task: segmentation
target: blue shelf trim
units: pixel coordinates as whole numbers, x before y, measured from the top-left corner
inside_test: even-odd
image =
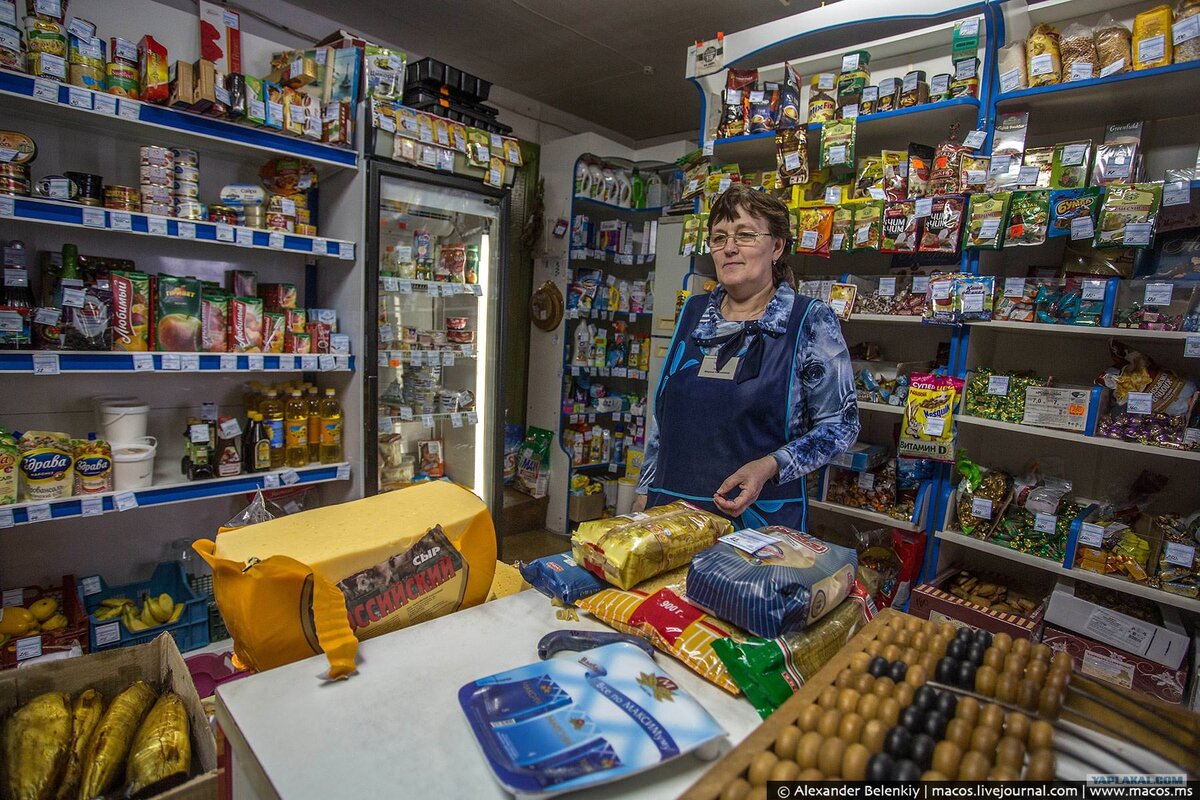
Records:
[[[60,372],[136,372],[134,365],[135,353],[117,352],[57,352]],[[28,352],[0,351],[0,373],[32,373],[34,354]],[[221,356],[233,354],[201,353],[199,357],[199,371],[221,372]],[[291,358],[293,354],[283,355],[263,355],[263,372],[280,370],[280,358]],[[195,371],[164,370],[162,366],[162,354],[153,352],[154,371],[169,374],[186,374]],[[250,355],[237,354],[237,371],[260,372],[249,367]],[[355,356],[349,356],[349,371],[355,371]],[[323,371],[318,369],[306,370],[299,367],[286,371]],[[298,361],[302,355],[293,355]]]
[[[1043,95],[1069,91],[1097,86],[1102,86],[1137,80],[1158,78],[1168,74],[1200,69],[1200,61],[1190,61],[1136,71],[1132,71],[1104,77],[1072,81],[1044,86],[1026,88],[998,94],[996,98],[996,106],[1004,104],[1037,97]]]

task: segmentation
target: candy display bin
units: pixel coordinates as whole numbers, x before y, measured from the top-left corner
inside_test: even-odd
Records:
[[[1123,329],[1159,330],[1168,331],[1200,331],[1200,286],[1193,280],[1148,279],[1121,281],[1117,293],[1113,327]]]

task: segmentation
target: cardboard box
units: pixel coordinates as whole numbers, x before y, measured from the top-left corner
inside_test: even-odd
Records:
[[[1164,625],[1159,626],[1076,596],[1074,585],[1060,581],[1051,594],[1044,616],[1045,622],[1061,629],[1089,637],[1097,641],[1172,669],[1180,669],[1188,650],[1190,639],[1175,609],[1169,606],[1160,605]]]
[[[569,505],[570,512],[569,517],[572,522],[583,522],[598,519],[603,516],[605,505],[605,496],[602,492],[590,495],[571,495]]]
[[[178,60],[171,64],[169,71],[169,105],[174,108],[190,110],[196,101],[194,72],[192,63]]]
[[[224,75],[242,72],[240,25],[240,14],[222,5],[204,0],[199,0],[200,57],[214,63],[217,71]]]
[[[187,709],[190,725],[192,748],[192,776],[186,783],[154,796],[160,800],[210,800],[216,797],[217,767],[215,739],[186,664],[170,635],[165,633],[148,644],[117,649],[73,659],[55,661],[0,673],[0,719],[30,699],[47,691],[67,692],[73,695],[89,687],[99,690],[108,702],[137,679],[145,680],[157,691],[169,689],[179,695]]]
[[[193,103],[191,110],[198,113],[213,113],[218,104],[216,92],[217,78],[217,71],[212,61],[202,59],[192,64],[192,72],[194,80]],[[222,112],[225,107],[222,103]]]
[[[960,571],[960,567],[955,566],[939,574],[933,582],[919,585],[912,591],[909,612],[915,616],[937,622],[947,622],[976,629],[983,629],[994,633],[1007,632],[1014,638],[1022,638],[1037,642],[1042,627],[1045,608],[1045,601],[1026,617],[992,610],[966,601],[939,588]],[[1008,580],[1009,585],[1019,584],[1016,580]]]
[[[1183,703],[1188,673],[1186,665],[1179,669],[1173,669],[1084,636],[1063,630],[1051,625],[1045,625],[1042,641],[1056,651],[1068,652],[1072,657],[1074,669],[1084,674],[1129,690],[1142,693],[1172,704]]]

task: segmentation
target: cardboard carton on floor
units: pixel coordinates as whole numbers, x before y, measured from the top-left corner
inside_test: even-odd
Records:
[[[1047,623],[1043,630],[1042,641],[1054,650],[1066,652],[1072,657],[1074,669],[1084,674],[1129,690],[1146,694],[1171,704],[1181,704],[1185,701],[1184,688],[1187,684],[1188,668],[1185,663],[1178,669],[1172,669],[1142,657],[1076,633],[1059,629]]]
[[[187,667],[172,637],[163,633],[151,643],[106,651],[77,658],[50,662],[0,673],[0,720],[5,718],[28,700],[49,691],[67,692],[73,696],[88,688],[94,688],[103,694],[106,707],[114,697],[136,680],[145,680],[157,691],[170,690],[179,695],[188,711],[192,746],[192,774],[186,782],[155,796],[156,800],[210,800],[216,798],[217,768],[215,739]]]
[[[939,575],[931,582],[913,588],[909,611],[912,615],[939,623],[948,621],[957,625],[986,630],[993,633],[1006,632],[1014,638],[1023,638],[1037,643],[1042,626],[1046,602],[1040,601],[1035,609],[1026,616],[1001,612],[963,600],[943,588],[961,571],[956,565]],[[1016,581],[1003,576],[989,576],[1010,585],[1017,585]]]

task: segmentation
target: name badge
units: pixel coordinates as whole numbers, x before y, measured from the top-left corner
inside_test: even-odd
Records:
[[[718,370],[716,365],[717,359],[716,354],[705,356],[700,366],[698,376],[702,378],[707,378],[723,380],[733,380],[735,376],[738,365],[740,362],[740,357],[732,357],[725,365],[723,369]]]

